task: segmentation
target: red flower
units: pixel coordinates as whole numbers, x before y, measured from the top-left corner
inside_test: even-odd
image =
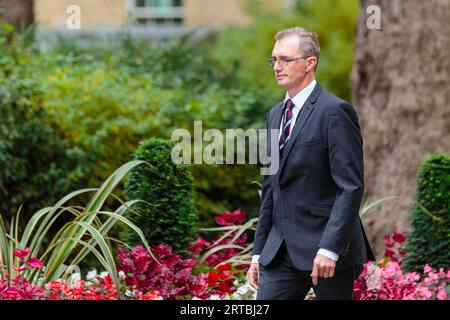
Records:
[[[406,240],[406,236],[400,233],[396,232],[394,232],[393,237],[393,239],[395,242],[402,243]]]
[[[211,286],[215,286],[217,283],[219,279],[219,274],[217,274],[217,273],[213,271],[208,273],[208,285]]]
[[[220,290],[224,292],[230,292],[230,291],[232,284],[230,281],[225,281],[221,283],[220,284],[218,288]]]
[[[219,272],[228,271],[226,270],[231,270],[231,266],[229,264],[225,263],[226,264],[222,264],[217,267],[217,269]]]
[[[28,268],[26,267],[19,267],[13,266],[14,269],[20,272],[28,270]]]
[[[23,258],[29,254],[30,253],[30,249],[28,248],[26,248],[22,250],[20,249],[16,249],[13,253],[14,256],[16,257]]]
[[[140,298],[142,300],[152,300],[158,297],[159,295],[159,291],[155,290],[153,291],[144,293]]]
[[[29,259],[26,263],[28,264],[28,266],[34,269],[36,269],[43,268],[43,264],[41,263],[39,259],[35,258],[33,258]]]
[[[235,224],[239,225],[243,224],[245,217],[245,211],[241,211],[239,208],[232,213],[228,212],[227,211],[216,217],[215,220],[217,224],[225,226],[229,226]]]

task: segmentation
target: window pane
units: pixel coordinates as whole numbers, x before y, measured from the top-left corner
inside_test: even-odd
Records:
[[[136,3],[136,7],[145,7],[145,0],[136,0],[135,3]]]
[[[180,7],[184,4],[182,2],[184,1],[180,0],[173,0],[173,6],[176,7]]]
[[[147,25],[148,19],[144,18],[139,18],[138,20],[137,18],[137,23],[138,25],[143,26]]]
[[[152,2],[152,6],[157,7],[166,7],[170,5],[170,0],[153,0]]]

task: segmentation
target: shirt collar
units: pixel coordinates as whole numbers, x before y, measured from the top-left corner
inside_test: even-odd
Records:
[[[292,98],[289,95],[287,91],[285,97],[283,106],[289,98],[290,99],[291,99],[295,106],[295,108],[301,108],[304,104],[313,90],[316,84],[316,80],[313,80],[311,83],[296,95]]]

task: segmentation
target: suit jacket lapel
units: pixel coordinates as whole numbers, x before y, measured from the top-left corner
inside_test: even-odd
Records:
[[[281,177],[281,171],[282,169],[297,138],[307,122],[314,108],[314,105],[322,89],[318,83],[317,83],[314,89],[306,101],[301,110],[299,116],[297,123],[295,124],[287,145],[285,150],[284,150],[279,172]]]
[[[282,102],[279,102],[274,111],[274,116],[269,126],[269,129],[280,129],[281,124],[281,120],[283,111],[284,101],[280,101]]]
[[[268,129],[271,130],[279,130],[281,125],[281,121],[284,104],[284,101],[280,101],[276,106],[276,107],[272,113],[272,117],[269,120]],[[271,150],[270,133],[269,134],[267,142],[269,150],[269,155],[271,156],[273,151],[279,154],[279,143],[277,140],[277,146],[276,150]],[[270,178],[275,180],[272,181],[275,183],[278,181],[277,177],[279,173],[279,170],[276,171],[278,172],[270,177]]]

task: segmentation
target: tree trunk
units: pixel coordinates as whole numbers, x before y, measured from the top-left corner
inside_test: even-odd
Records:
[[[33,23],[34,22],[33,5],[33,0],[0,0],[0,19],[7,23],[14,25],[16,28],[25,27]]]
[[[352,100],[360,117],[364,140],[365,179],[366,185],[365,201],[371,202],[386,196],[401,196],[399,200],[390,200],[368,212],[362,219],[368,232],[369,240],[373,244],[377,258],[382,258],[384,251],[383,236],[395,230],[409,230],[410,206],[414,200],[418,167],[429,153],[448,153],[450,149],[450,102],[449,98],[450,50],[449,44],[450,34],[450,1],[446,0],[371,0],[361,0],[361,8],[358,25],[354,67],[352,71]],[[366,13],[368,5],[379,5],[381,16],[381,29],[370,30],[365,22],[372,13]]]

